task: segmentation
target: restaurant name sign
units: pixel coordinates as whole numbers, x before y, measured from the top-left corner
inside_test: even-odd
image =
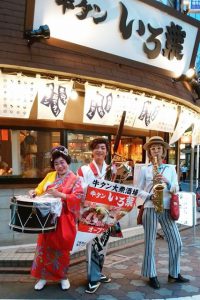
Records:
[[[188,22],[189,18],[175,12],[175,10],[171,9],[172,15],[164,10],[168,7],[161,5],[155,5],[154,1],[148,1],[148,4],[140,0],[125,0],[121,1],[113,0],[66,0],[42,0],[35,0],[34,16],[33,21],[33,30],[46,23],[50,27],[51,39],[61,40],[72,44],[89,48],[105,54],[110,54],[124,59],[128,61],[135,61],[166,70],[175,75],[178,69],[179,75],[185,73],[190,66],[193,51],[197,37],[198,31],[198,26],[193,24],[192,21]]]

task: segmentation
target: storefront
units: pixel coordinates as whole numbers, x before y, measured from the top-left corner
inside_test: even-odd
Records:
[[[155,1],[112,1],[87,1],[83,2],[63,1],[34,0],[21,2],[12,1],[13,7],[4,7],[0,13],[0,17],[2,21],[0,63],[0,157],[1,161],[0,192],[1,207],[4,213],[0,217],[5,223],[9,221],[9,200],[12,195],[24,193],[37,184],[48,170],[50,151],[53,146],[62,144],[68,147],[73,159],[71,168],[75,172],[79,166],[89,162],[91,158],[88,146],[91,139],[98,136],[104,136],[113,144],[122,112],[126,110],[126,120],[120,145],[118,150],[120,155],[126,159],[131,159],[135,162],[145,162],[145,154],[141,148],[147,138],[155,134],[161,135],[168,139],[174,139],[168,158],[169,163],[177,163],[177,137],[180,132],[174,137],[174,132],[178,123],[178,115],[190,116],[191,120],[198,120],[199,108],[195,99],[196,95],[194,91],[177,79],[191,67],[193,67],[199,39],[199,22]],[[7,225],[0,231],[0,240],[11,239],[22,239],[17,234],[11,234]],[[172,35],[177,37],[177,45],[172,45]],[[74,100],[71,92],[78,91],[78,97]],[[152,16],[146,21],[146,15]]]

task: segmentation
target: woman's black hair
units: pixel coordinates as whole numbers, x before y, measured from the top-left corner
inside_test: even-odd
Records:
[[[68,150],[63,146],[60,146],[53,148],[51,152],[51,158],[50,162],[51,168],[55,169],[54,168],[54,163],[55,159],[59,158],[60,157],[61,157],[66,161],[68,165],[71,163],[71,157],[68,153]]]
[[[97,138],[93,140],[92,140],[89,145],[89,149],[92,150],[94,150],[98,144],[105,144],[107,151],[108,153],[109,151],[109,143],[107,139],[103,138]]]

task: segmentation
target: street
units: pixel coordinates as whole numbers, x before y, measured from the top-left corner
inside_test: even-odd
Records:
[[[200,226],[198,225],[194,234],[193,228],[188,228],[181,231],[183,246],[181,262],[181,274],[190,279],[190,283],[184,284],[172,284],[167,282],[168,270],[168,251],[166,242],[162,239],[157,239],[156,248],[157,267],[158,277],[162,287],[157,291],[148,286],[146,279],[142,278],[140,274],[143,252],[143,242],[138,242],[126,248],[126,245],[121,249],[108,254],[106,260],[104,268],[104,273],[109,275],[112,279],[111,283],[102,283],[95,294],[86,294],[84,291],[86,284],[86,275],[85,262],[78,263],[69,268],[69,279],[72,287],[67,291],[61,291],[58,283],[50,283],[41,291],[34,291],[34,286],[35,280],[28,274],[0,274],[0,279],[1,299],[66,299],[70,300],[73,299],[78,300],[82,299],[112,300],[128,300],[133,299],[137,300],[144,299],[163,299],[178,298],[182,300],[185,298],[194,300],[200,299],[200,288],[199,284],[200,280]]]
[[[166,242],[162,239],[157,239],[156,248],[156,256],[157,260],[158,276],[161,286],[161,290],[154,290],[148,286],[147,279],[142,278],[140,275],[143,253],[143,240],[132,241],[114,249],[108,253],[104,266],[104,273],[109,275],[112,279],[111,283],[102,283],[95,294],[86,294],[84,290],[87,284],[85,256],[77,263],[73,262],[69,270],[69,278],[71,286],[68,291],[61,291],[59,283],[51,282],[41,291],[34,291],[35,279],[29,275],[29,268],[25,270],[24,274],[17,271],[13,268],[13,272],[6,272],[6,267],[1,269],[0,278],[0,283],[1,299],[73,299],[77,300],[82,299],[112,300],[133,299],[137,300],[144,299],[183,299],[185,298],[194,300],[200,299],[200,290],[199,286],[200,274],[200,225],[196,225],[195,229],[187,227],[180,231],[183,243],[183,250],[181,262],[181,273],[192,281],[186,285],[174,284],[169,284],[167,281],[168,269],[167,271],[168,259],[168,251]],[[13,260],[20,259],[16,254],[23,256],[27,259],[27,266],[31,265],[33,250],[34,247],[28,248],[22,246],[20,255],[20,249],[12,256]],[[189,191],[189,182],[182,183],[181,187],[183,191]],[[200,216],[200,212],[197,212],[197,220]],[[2,258],[3,252],[3,247],[0,251]]]

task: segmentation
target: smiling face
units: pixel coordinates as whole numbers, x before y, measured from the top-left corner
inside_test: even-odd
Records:
[[[61,176],[65,175],[68,169],[68,165],[65,159],[61,156],[55,159],[53,165],[54,163],[54,168],[57,172],[59,176]]]
[[[158,143],[154,143],[156,144],[152,144],[149,149],[150,158],[152,158],[157,157],[158,161],[161,161],[163,157],[164,151],[164,149],[162,145]]]
[[[96,162],[103,162],[105,160],[107,153],[107,148],[105,144],[103,143],[99,143],[101,144],[97,144],[95,148],[92,150],[92,154],[93,158]]]

